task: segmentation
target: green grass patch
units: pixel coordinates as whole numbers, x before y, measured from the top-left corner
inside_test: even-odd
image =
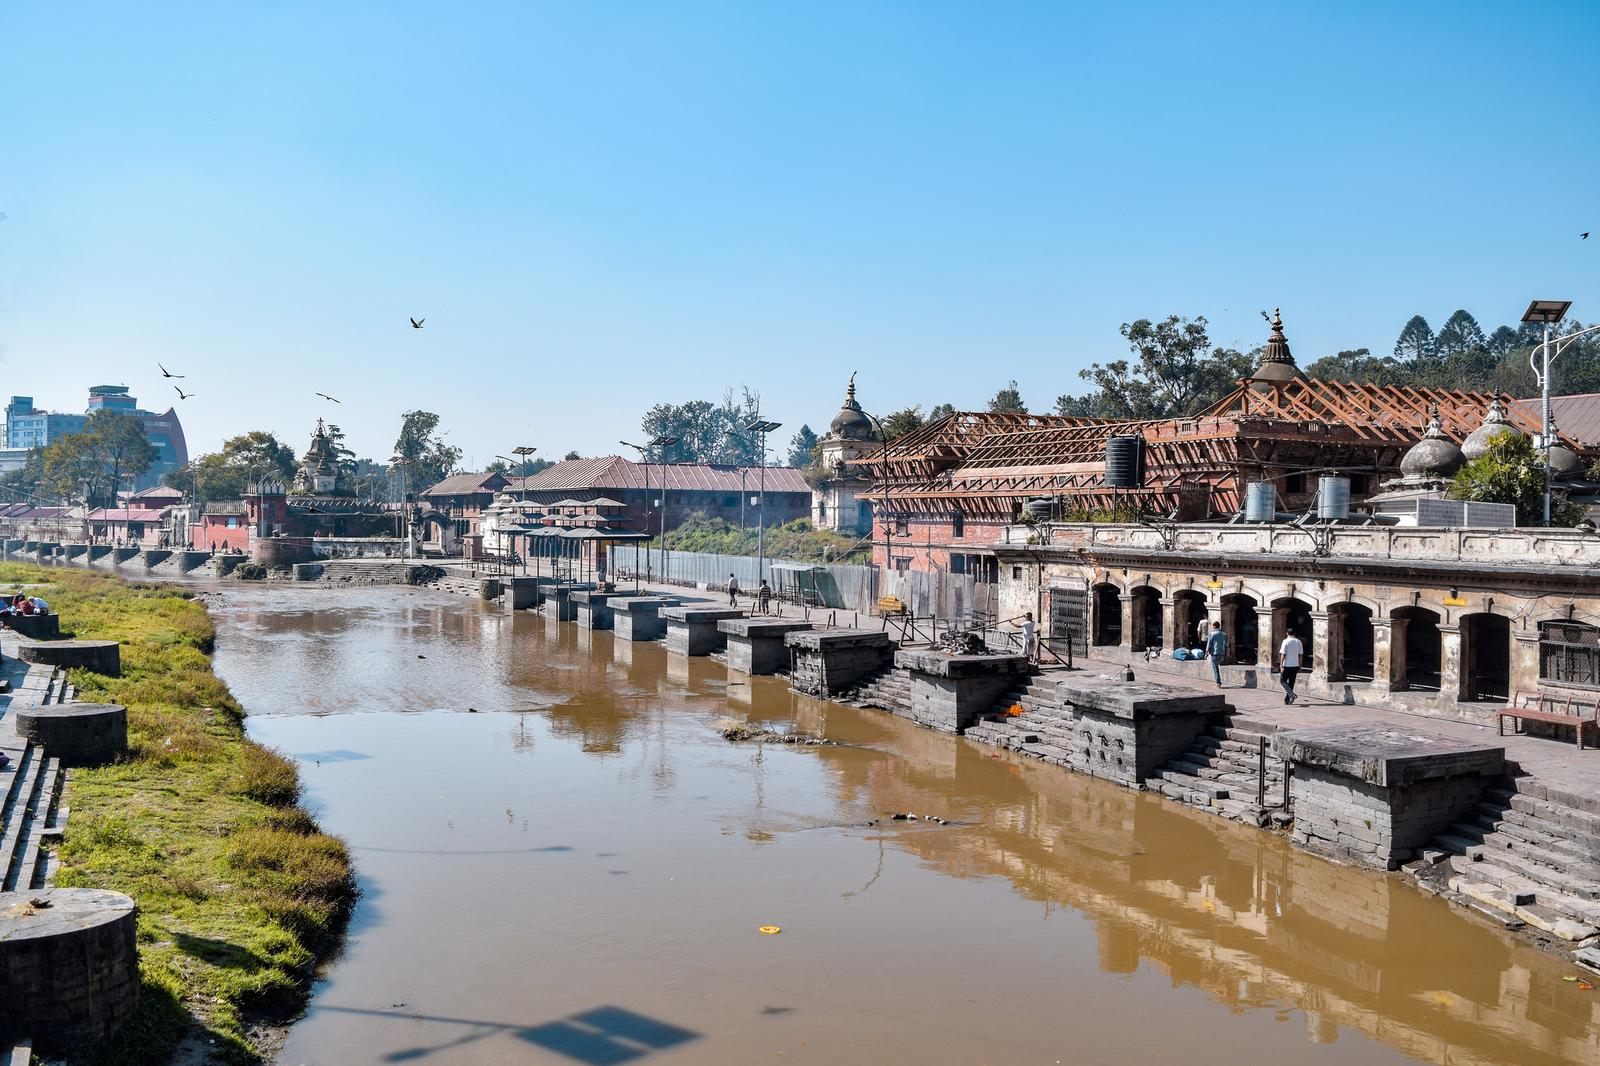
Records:
[[[667,548],[671,549],[715,554],[756,556],[759,542],[768,557],[810,562],[831,562],[854,563],[866,561],[870,556],[870,544],[859,537],[842,535],[829,530],[817,529],[806,519],[796,519],[780,525],[767,527],[760,537],[754,524],[743,529],[720,518],[709,517],[701,512],[687,515],[678,527],[666,533]],[[659,537],[649,543],[659,547]]]
[[[337,942],[358,892],[345,843],[320,831],[311,815],[297,805],[300,789],[295,764],[243,735],[243,710],[210,668],[214,631],[205,607],[181,588],[131,583],[106,575],[0,563],[0,589],[11,583],[44,584],[38,591],[61,615],[62,626],[80,637],[122,641],[122,678],[75,671],[81,700],[127,704],[131,747],[127,759],[105,768],[73,771],[65,800],[72,806],[56,884],[117,889],[138,901],[142,990],[136,1015],[112,1046],[94,1049],[78,1062],[154,1066],[166,1062],[189,1027],[199,1026],[228,1060],[247,1064],[261,1058],[248,1037],[251,1021],[286,1017],[303,1003],[314,963]]]

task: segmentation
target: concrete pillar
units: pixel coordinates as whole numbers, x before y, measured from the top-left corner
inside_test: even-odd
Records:
[[[1389,618],[1374,618],[1372,623],[1373,629],[1373,668],[1374,678],[1371,691],[1378,693],[1386,693],[1392,690],[1392,628]]]
[[[1539,688],[1540,679],[1539,634],[1537,626],[1530,626],[1525,629],[1513,631],[1511,638],[1511,655],[1508,699],[1515,701],[1519,691],[1531,693]]]
[[[1330,665],[1334,660],[1334,643],[1331,637],[1328,611],[1313,611],[1310,616],[1312,623],[1312,646],[1315,650],[1311,665],[1311,676],[1314,680],[1327,682],[1330,675]]]
[[[1276,673],[1278,669],[1276,656],[1277,648],[1273,640],[1273,609],[1269,606],[1257,606],[1255,610],[1257,621],[1257,633],[1258,641],[1257,664],[1258,669],[1266,673]]]
[[[1440,624],[1438,628],[1441,643],[1439,701],[1443,706],[1452,707],[1462,696],[1461,687],[1463,683],[1461,626]]]
[[[1132,651],[1133,643],[1133,616],[1132,607],[1133,599],[1131,595],[1124,593],[1119,596],[1121,607],[1121,641],[1119,645],[1120,649]]]

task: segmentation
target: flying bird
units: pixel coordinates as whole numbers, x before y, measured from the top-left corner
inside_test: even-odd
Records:
[[[1590,231],[1586,231],[1580,234],[1580,239],[1587,240],[1590,235]]]
[[[194,396],[196,394],[188,393],[189,394],[184,393],[180,386],[174,386],[175,390],[178,393],[180,400],[185,400]]]
[[[174,374],[168,371],[163,365],[158,362],[158,367],[161,371],[163,377],[169,379],[186,377],[186,375],[180,374]]]
[[[338,399],[324,393],[318,392],[315,394],[320,397],[335,403],[342,403]]]
[[[420,320],[412,316],[409,320],[412,327],[416,329],[424,328],[423,324],[425,321],[425,317]]]

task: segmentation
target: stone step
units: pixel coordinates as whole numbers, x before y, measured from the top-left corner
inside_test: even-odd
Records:
[[[12,1045],[0,1045],[0,1066],[29,1066],[32,1062],[32,1041],[27,1039],[23,1039]]]
[[[18,879],[13,877],[12,870],[21,871],[20,857],[30,838],[27,831],[40,798],[41,788],[50,763],[40,746],[29,744],[20,759],[5,772],[18,778],[8,795],[6,808],[0,815],[0,891],[12,891]]]
[[[1575,840],[1566,837],[1560,827],[1553,826],[1547,831],[1507,819],[1474,812],[1471,824],[1475,824],[1490,832],[1501,834],[1514,840],[1570,857],[1574,863],[1593,863],[1592,852],[1585,847],[1581,839]]]
[[[1230,798],[1231,794],[1228,786],[1178,771],[1163,769],[1154,774],[1156,779],[1182,788],[1209,796],[1211,802]]]
[[[1558,803],[1514,793],[1505,802],[1505,806],[1522,815],[1553,823],[1600,840],[1600,816]]]
[[[1600,884],[1600,865],[1578,859],[1570,855],[1471,823],[1459,822],[1451,824],[1448,831],[1452,835],[1479,842],[1487,849],[1515,856],[1522,865],[1539,866],[1561,871],[1575,880],[1591,881]]]
[[[59,759],[49,758],[33,807],[23,827],[21,843],[9,877],[0,881],[0,888],[9,891],[24,891],[43,886],[39,883],[42,872],[41,854],[46,830],[50,823],[59,794],[58,788],[60,774]]]

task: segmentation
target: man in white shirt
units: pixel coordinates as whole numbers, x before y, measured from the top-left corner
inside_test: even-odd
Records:
[[[1035,636],[1036,624],[1031,612],[1025,612],[1021,626],[1022,641],[1025,656],[1030,663],[1036,661],[1035,642]]]
[[[1292,704],[1296,701],[1295,683],[1302,664],[1303,652],[1303,645],[1299,638],[1290,631],[1281,643],[1279,651],[1280,667],[1280,683],[1285,693],[1284,704]]]

